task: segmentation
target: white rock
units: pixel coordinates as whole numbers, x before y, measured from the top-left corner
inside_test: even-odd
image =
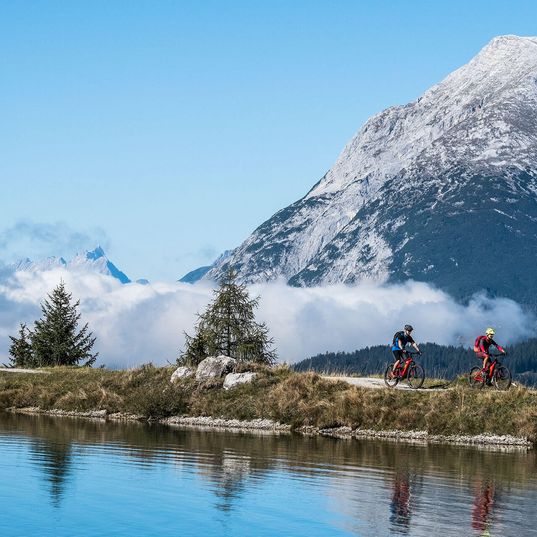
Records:
[[[227,390],[236,386],[240,384],[249,383],[253,381],[256,378],[257,374],[252,372],[246,372],[244,373],[231,373],[227,374],[224,381],[223,388]]]
[[[170,380],[171,383],[175,383],[176,381],[190,376],[194,374],[194,370],[189,367],[183,366],[179,366],[173,373]]]
[[[232,371],[236,363],[235,359],[222,355],[215,357],[209,357],[205,359],[198,365],[196,373],[196,380],[203,380],[211,378],[219,378]]]

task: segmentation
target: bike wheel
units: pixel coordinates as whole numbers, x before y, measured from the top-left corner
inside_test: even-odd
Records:
[[[512,378],[510,370],[506,366],[501,366],[495,370],[493,380],[494,386],[499,390],[508,390],[511,384]]]
[[[471,369],[469,376],[469,381],[470,387],[478,389],[484,388],[485,380],[482,374],[481,368],[476,366]]]
[[[415,389],[419,389],[423,385],[425,378],[425,373],[424,368],[419,364],[415,363],[411,365],[408,371],[407,378],[407,382],[410,388]]]
[[[399,381],[399,377],[395,376],[394,377],[393,368],[393,364],[388,364],[385,371],[384,376],[384,381],[387,386],[391,388],[393,388],[397,385]]]

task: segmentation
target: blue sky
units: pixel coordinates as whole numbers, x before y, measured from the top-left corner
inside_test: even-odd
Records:
[[[243,241],[250,232],[273,213],[304,195],[332,164],[347,141],[369,116],[389,106],[408,102],[475,55],[492,37],[502,34],[536,35],[537,4],[529,1],[292,1],[86,1],[58,2],[52,1],[0,2],[0,179],[3,189],[0,217],[0,260],[8,261],[21,255],[68,255],[100,241],[113,261],[133,279],[173,280]],[[41,230],[38,241],[30,238],[31,230]]]

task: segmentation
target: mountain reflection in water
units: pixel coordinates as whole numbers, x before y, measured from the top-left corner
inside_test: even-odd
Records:
[[[536,460],[534,451],[505,451],[433,445],[433,446],[267,434],[176,428],[138,423],[114,423],[79,419],[5,414],[0,414],[0,443],[3,480],[0,493],[3,509],[0,525],[1,535],[123,535],[131,537],[154,535],[246,535],[335,536],[432,535],[537,535],[534,504],[537,499]]]

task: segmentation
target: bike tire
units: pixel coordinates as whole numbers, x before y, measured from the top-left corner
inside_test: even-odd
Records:
[[[471,369],[469,376],[469,383],[471,388],[477,389],[481,389],[484,387],[485,383],[485,379],[483,378],[475,378],[481,375],[481,368],[476,366]]]
[[[421,388],[424,382],[425,378],[425,369],[419,364],[415,363],[411,365],[408,371],[407,377],[407,381],[408,385],[411,389],[417,389]]]
[[[390,388],[394,388],[398,384],[399,380],[399,378],[393,376],[393,364],[388,364],[385,371],[384,376],[384,381],[386,385]]]
[[[494,372],[493,383],[497,390],[504,391],[508,390],[511,384],[512,380],[512,376],[510,370],[505,366],[501,366],[496,368]]]

